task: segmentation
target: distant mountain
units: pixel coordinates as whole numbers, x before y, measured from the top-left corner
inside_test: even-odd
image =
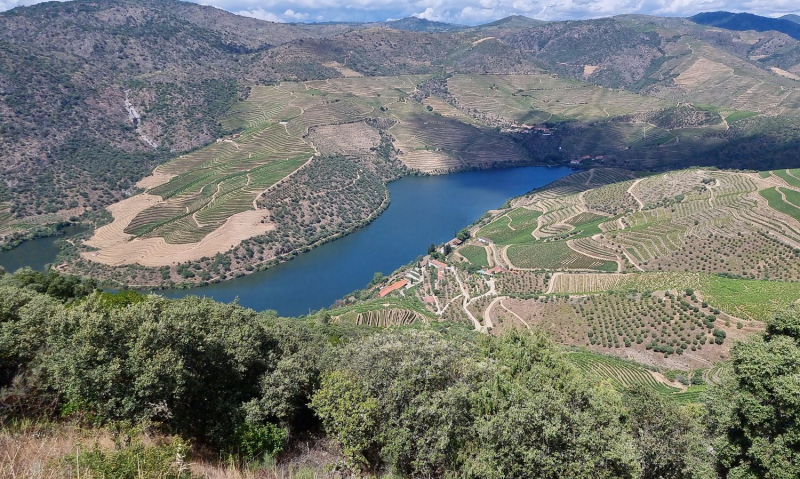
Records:
[[[790,14],[788,14],[781,17],[780,18],[780,19],[785,20],[792,21],[792,22],[800,24],[800,15]]]
[[[456,31],[468,28],[466,26],[441,22],[432,21],[425,19],[414,17],[408,17],[403,19],[388,21],[382,24],[388,27],[399,30],[419,32],[447,32]]]
[[[520,15],[514,15],[481,25],[477,28],[483,29],[495,27],[510,28],[529,28],[539,26],[547,22]]]
[[[770,18],[747,13],[713,12],[707,12],[690,17],[691,20],[699,24],[739,31],[754,30],[759,32],[770,31],[777,31],[788,35],[795,39],[800,40],[800,24],[789,19],[779,18]]]

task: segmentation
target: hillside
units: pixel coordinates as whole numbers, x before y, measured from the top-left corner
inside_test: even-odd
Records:
[[[106,292],[74,277],[22,270],[11,276],[0,271],[0,449],[5,455],[0,468],[3,477],[143,477],[162,478],[223,477],[304,478],[331,475],[338,478],[553,477],[640,479],[665,476],[667,470],[704,478],[796,476],[800,469],[791,459],[797,434],[796,379],[800,362],[800,309],[796,305],[770,314],[764,330],[754,321],[734,330],[724,323],[731,317],[700,303],[699,291],[653,293],[627,290],[610,294],[549,296],[532,302],[550,311],[537,323],[516,305],[526,299],[491,301],[504,311],[487,319],[501,327],[517,321],[520,329],[491,337],[413,309],[420,301],[394,295],[300,318],[283,318],[195,297],[174,300],[128,291]],[[583,314],[592,326],[591,343],[606,350],[639,341],[630,334],[643,326],[649,342],[666,357],[725,353],[729,361],[690,371],[641,364],[580,348],[561,347],[542,332],[523,329],[523,321],[538,325],[570,313]],[[596,178],[572,178],[538,192],[616,180],[625,174],[595,171]],[[669,351],[686,335],[701,338],[691,350]],[[508,211],[507,227],[528,219]],[[480,287],[478,281],[467,279],[463,294]],[[753,445],[765,441],[775,443],[767,451]],[[469,255],[465,246],[451,256]],[[464,299],[465,308],[483,305]],[[560,332],[576,331],[566,322]],[[536,192],[521,201],[539,199]]]
[[[4,189],[11,200],[11,213],[28,223],[54,221],[36,217],[57,212],[62,219],[100,208],[129,194],[132,185],[160,162],[174,154],[206,144],[222,134],[217,120],[241,96],[246,96],[246,87],[240,84],[240,57],[295,38],[324,36],[344,30],[340,26],[313,27],[274,24],[243,18],[214,8],[176,1],[124,0],[104,2],[82,0],[66,3],[52,2],[0,13],[0,83],[3,93],[0,102]]]
[[[530,164],[566,164],[664,168],[696,164],[699,152],[710,165],[767,165],[764,160],[727,152],[727,148],[756,148],[767,139],[747,137],[753,127],[740,125],[733,117],[750,117],[751,113],[682,104],[679,108],[654,98],[597,87],[589,83],[540,75],[455,75],[444,78],[427,76],[359,77],[301,82],[284,82],[278,86],[252,87],[248,99],[236,105],[222,119],[223,128],[241,132],[223,137],[210,146],[168,161],[137,185],[146,191],[108,207],[113,218],[64,257],[70,271],[128,285],[161,286],[177,283],[199,284],[228,279],[272,266],[304,250],[347,233],[374,219],[388,203],[385,183],[410,172],[433,174],[469,169]],[[790,166],[789,157],[775,161]]]
[[[588,157],[609,166],[661,170],[695,165],[760,169],[792,167],[800,133],[799,87],[800,43],[781,33],[736,32],[701,26],[687,20],[632,16],[584,21],[544,23],[517,16],[475,28],[433,32],[424,21],[406,20],[409,30],[372,24],[273,24],[190,3],[131,0],[104,2],[80,0],[15,9],[0,15],[1,85],[3,181],[0,187],[0,236],[5,245],[44,232],[62,220],[87,221],[100,228],[92,240],[67,253],[74,272],[89,273],[123,284],[155,285],[224,279],[266,267],[362,225],[381,212],[386,181],[410,173],[437,174],[466,169],[525,164],[562,165]],[[371,172],[356,177],[369,185],[362,196],[317,184],[320,173],[344,180],[363,167]],[[197,276],[186,269],[231,263],[229,270]],[[335,212],[311,203],[343,200],[352,194],[348,208]],[[349,149],[335,140],[354,134],[365,141]],[[306,205],[294,211],[287,204]]]
[[[756,173],[694,169],[640,177],[624,170],[600,168],[575,174],[509,202],[507,206],[488,215],[468,229],[468,240],[430,256],[443,263],[427,260],[413,268],[400,270],[386,285],[403,276],[411,285],[386,297],[414,298],[419,312],[444,320],[470,325],[477,330],[501,334],[513,329],[542,329],[551,333],[557,342],[660,367],[701,373],[728,358],[731,342],[761,329],[772,312],[800,300],[800,170],[790,170]],[[348,315],[344,308],[341,320],[366,322]]]

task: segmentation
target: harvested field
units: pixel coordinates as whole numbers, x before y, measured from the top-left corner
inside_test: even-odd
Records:
[[[464,168],[464,163],[458,159],[445,153],[426,150],[412,150],[410,151],[401,151],[399,158],[404,164],[410,168],[426,173],[438,174],[445,173]]]
[[[138,238],[125,242],[118,242],[112,245],[105,234],[96,235],[87,244],[105,244],[98,252],[88,251],[81,254],[83,258],[104,264],[114,266],[132,264],[155,267],[190,261],[194,261],[228,251],[245,240],[265,233],[274,229],[274,225],[264,221],[264,212],[256,210],[243,212],[229,217],[221,227],[204,236],[202,240],[195,243],[169,244],[162,238]],[[121,236],[114,236],[110,241],[114,241]]]
[[[710,60],[704,57],[700,57],[686,70],[681,73],[675,80],[676,84],[690,90],[721,76],[733,73],[733,69],[724,64]]]
[[[319,150],[331,154],[338,154],[358,156],[371,154],[371,150],[380,144],[381,138],[377,130],[362,122],[328,125],[316,127],[311,130],[308,139]]]
[[[334,61],[321,63],[323,67],[332,68],[338,71],[343,77],[347,78],[351,78],[364,77],[361,73],[355,71],[339,63]]]
[[[792,79],[793,80],[800,81],[800,76],[777,67],[770,67],[771,70],[777,74],[786,78]]]

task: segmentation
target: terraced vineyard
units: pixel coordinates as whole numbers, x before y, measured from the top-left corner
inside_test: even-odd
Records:
[[[497,217],[494,221],[480,229],[477,233],[478,237],[486,238],[500,245],[515,244],[521,244],[531,242],[535,240],[532,234],[538,225],[538,219],[542,212],[522,207],[513,209],[501,216]]]
[[[579,81],[559,78],[552,75],[455,75],[447,81],[448,88],[457,100],[460,107],[467,110],[473,110],[512,122],[533,124],[573,119],[587,121],[601,120],[611,117],[646,112],[669,106],[667,102],[630,93],[603,88]]]
[[[82,255],[82,259],[112,266],[137,263],[149,267],[171,266],[187,261],[197,261],[230,251],[248,238],[264,235],[281,226],[271,220],[270,205],[260,200],[272,189],[287,181],[300,168],[316,156],[336,154],[359,157],[375,157],[379,148],[385,155],[394,156],[409,168],[430,173],[442,173],[459,169],[528,163],[530,159],[526,151],[509,138],[479,123],[446,103],[414,101],[410,97],[426,76],[400,76],[380,78],[357,77],[253,87],[247,100],[234,105],[221,121],[224,128],[240,132],[218,139],[215,143],[167,162],[138,184],[145,192],[110,207],[114,221],[98,230]],[[302,243],[296,232],[291,231],[291,245]],[[278,246],[267,248],[274,253],[286,249]],[[336,184],[321,187],[337,189]]]
[[[489,262],[487,258],[487,253],[485,248],[477,245],[469,245],[459,250],[459,254],[465,258],[469,263],[475,266],[484,267],[489,266]]]
[[[498,267],[489,272],[470,273],[464,261],[452,261],[446,273],[429,281],[415,293],[431,312],[444,319],[471,324],[478,330],[502,332],[510,328],[542,328],[561,342],[657,366],[683,370],[712,369],[727,358],[731,342],[763,328],[763,322],[776,311],[800,300],[800,222],[785,210],[800,196],[800,190],[791,184],[792,171],[752,173],[706,169],[689,169],[636,178],[624,169],[593,169],[576,173],[510,201],[508,208],[497,210],[469,228],[473,237],[455,250],[474,264],[486,262]],[[682,393],[685,401],[696,399],[701,389],[693,387]],[[785,203],[776,207],[776,198]]]
[[[683,389],[669,384],[665,379],[658,378],[649,370],[632,362],[620,360],[603,355],[581,352],[573,352],[567,356],[574,364],[589,375],[609,381],[612,386],[621,391],[627,388],[643,386],[654,390],[659,394],[671,397],[682,403],[697,402],[704,391],[706,386],[694,386]]]

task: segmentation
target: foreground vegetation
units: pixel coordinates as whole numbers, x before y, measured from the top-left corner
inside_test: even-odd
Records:
[[[61,445],[44,461],[21,457],[3,465],[5,475],[33,478],[33,467],[43,467],[48,477],[198,477],[215,468],[218,475],[243,467],[242,474],[291,477],[287,461],[297,460],[297,444],[310,441],[327,454],[326,469],[339,477],[392,474],[396,477],[628,477],[632,478],[795,477],[800,473],[795,377],[800,371],[800,310],[795,306],[771,319],[764,334],[756,334],[732,347],[731,366],[700,404],[683,406],[661,393],[595,375],[541,333],[510,333],[498,338],[473,333],[455,326],[416,326],[382,329],[329,322],[330,315],[291,320],[198,298],[171,300],[129,292],[104,293],[75,278],[24,271],[3,277],[0,287],[0,378],[1,447],[18,453],[33,440]],[[213,456],[228,458],[214,463]]]

